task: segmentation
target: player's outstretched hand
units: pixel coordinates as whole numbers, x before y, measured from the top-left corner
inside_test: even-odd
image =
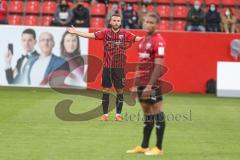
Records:
[[[75,27],[73,26],[68,28],[67,29],[68,32],[73,34],[77,33],[77,31]]]

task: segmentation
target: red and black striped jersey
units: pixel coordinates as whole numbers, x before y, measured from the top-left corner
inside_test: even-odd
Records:
[[[117,33],[113,32],[112,29],[106,29],[104,30],[95,32],[94,35],[95,33],[96,40],[103,40],[104,44],[104,55],[103,64],[105,68],[123,68],[126,62],[126,50],[130,45],[131,47],[131,43],[135,41],[136,36],[133,34],[125,30],[120,29]]]

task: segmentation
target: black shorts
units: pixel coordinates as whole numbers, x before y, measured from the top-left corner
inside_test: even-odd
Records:
[[[112,86],[113,83],[116,89],[120,89],[124,88],[125,75],[124,68],[103,68],[102,81],[102,86],[105,88],[111,88]]]
[[[146,86],[140,86],[138,87],[137,88],[138,98],[140,102],[148,104],[154,104],[163,100],[162,93],[161,94],[161,89],[158,87],[153,87],[152,90],[150,98],[146,99],[142,99],[141,97],[143,93],[143,89],[144,90]]]

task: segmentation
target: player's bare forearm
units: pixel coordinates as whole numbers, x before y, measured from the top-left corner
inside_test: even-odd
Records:
[[[94,33],[90,33],[78,31],[75,27],[71,26],[73,27],[67,28],[67,30],[68,32],[74,34],[75,34],[81,37],[87,38],[91,38],[95,39],[95,34]]]
[[[136,42],[140,41],[143,37],[136,36],[138,37],[135,38],[135,42]]]
[[[76,34],[81,37],[88,38],[96,39],[95,38],[95,37],[94,33],[89,33],[81,32],[77,32]]]
[[[163,62],[163,58],[156,58],[154,64],[154,69],[151,76],[150,80],[148,84],[150,86],[154,85],[160,77],[162,69]]]

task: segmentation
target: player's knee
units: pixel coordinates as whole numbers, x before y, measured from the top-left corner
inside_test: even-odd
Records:
[[[154,113],[155,114],[159,113],[163,111],[163,107],[161,102],[157,102],[159,103],[156,103],[152,105],[152,109]]]
[[[106,93],[110,93],[110,88],[103,88],[103,92]]]
[[[123,94],[123,89],[116,89],[118,95],[119,94]]]

